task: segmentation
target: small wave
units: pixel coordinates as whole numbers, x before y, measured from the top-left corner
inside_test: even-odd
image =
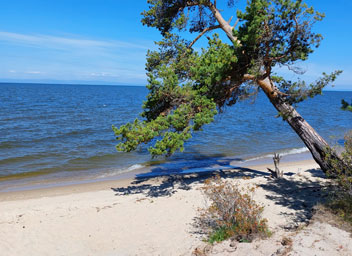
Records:
[[[53,171],[50,170],[45,168],[44,169],[40,169],[35,171],[19,172],[14,173],[8,172],[5,170],[7,172],[0,172],[0,182],[10,180],[17,180],[27,178],[37,177],[49,174],[53,172]]]
[[[44,159],[49,157],[56,156],[56,154],[55,153],[51,153],[45,152],[47,153],[40,153],[28,154],[11,157],[8,158],[0,159],[0,165],[7,164],[24,163],[34,161],[40,159]]]
[[[82,129],[78,129],[65,131],[61,131],[55,134],[41,137],[41,138],[30,140],[32,141],[28,141],[32,143],[37,143],[50,140],[55,140],[72,137],[71,139],[74,137],[81,136],[85,135],[86,136],[94,133],[94,130],[91,128],[84,128]]]
[[[297,154],[304,153],[309,151],[307,147],[303,147],[301,148],[297,148],[291,149],[287,151],[285,151],[279,154],[283,156],[288,155]]]
[[[19,142],[13,141],[7,141],[3,142],[0,142],[0,149],[9,149],[18,147],[20,144]]]
[[[106,173],[103,174],[98,176],[97,178],[104,178],[111,177],[122,174],[130,172],[135,170],[144,168],[145,166],[141,164],[135,164],[126,168],[114,169],[110,170],[106,170]]]
[[[102,163],[108,161],[112,161],[114,160],[119,156],[115,153],[96,152],[93,155],[87,156],[82,155],[78,155],[74,158],[72,158],[67,162],[71,165],[73,165],[85,163],[85,164],[90,163],[88,164],[97,163]]]
[[[276,152],[282,156],[284,156],[298,154],[304,153],[309,151],[307,147],[303,147],[301,148],[295,148],[287,150],[283,150]],[[267,154],[251,158],[245,160],[242,162],[246,162],[258,160],[266,158],[273,157],[273,153],[269,154]]]
[[[131,166],[126,169],[126,171],[130,171],[138,169],[145,167],[144,166],[140,164],[135,164]]]

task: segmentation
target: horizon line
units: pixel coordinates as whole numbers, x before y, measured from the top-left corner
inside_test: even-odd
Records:
[[[52,85],[72,85],[89,86],[93,85],[98,86],[123,86],[140,87],[144,87],[147,85],[137,84],[122,84],[108,83],[110,82],[104,83],[98,83],[94,84],[94,80],[92,83],[89,83],[88,80],[86,84],[85,82],[79,83],[80,82],[76,83],[72,82],[73,83],[55,82],[12,82],[0,81],[0,84],[33,84]],[[331,88],[327,89],[323,89],[323,91],[335,91],[348,92],[352,91],[352,89],[336,89]]]
[[[55,82],[8,82],[0,81],[0,84],[33,84],[52,85],[76,85],[89,86],[93,85],[102,86],[135,86],[133,87],[140,86],[145,86],[147,85],[135,84],[122,84],[106,83],[98,83],[94,84],[94,82],[92,83],[77,83],[71,82],[73,83]]]

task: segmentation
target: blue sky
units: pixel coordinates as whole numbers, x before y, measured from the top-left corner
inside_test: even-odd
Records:
[[[154,29],[142,26],[140,22],[141,17],[140,13],[148,7],[145,0],[126,1],[120,0],[13,0],[2,1],[0,11],[0,82],[35,82],[68,83],[116,84],[145,85],[146,81],[144,66],[147,49],[154,48],[153,42],[161,38],[158,32]],[[318,10],[326,14],[324,21],[315,26],[315,30],[324,35],[324,40],[320,48],[313,54],[308,62],[298,64],[307,71],[305,77],[308,81],[316,79],[323,71],[329,72],[338,69],[345,70],[342,76],[337,80],[335,89],[339,90],[352,89],[352,51],[350,45],[352,38],[352,20],[349,13],[352,8],[352,0],[342,0],[328,1],[322,0],[305,0],[309,5],[313,5]],[[282,75],[293,76],[288,71],[282,70]],[[227,19],[231,14],[227,12],[223,14]],[[197,47],[202,47],[204,41],[200,41]]]

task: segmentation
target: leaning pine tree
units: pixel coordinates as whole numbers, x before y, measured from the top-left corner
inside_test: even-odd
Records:
[[[177,150],[183,151],[185,141],[191,138],[192,132],[200,130],[203,125],[211,123],[224,106],[230,106],[257,93],[262,90],[279,113],[300,137],[324,172],[332,168],[325,158],[325,154],[328,144],[302,117],[293,106],[309,97],[321,94],[324,87],[333,82],[341,71],[336,71],[330,74],[323,73],[321,78],[314,83],[308,84],[301,80],[293,82],[273,74],[273,67],[286,66],[296,73],[301,72],[293,65],[298,61],[304,61],[321,42],[322,36],[311,31],[313,23],[322,20],[324,15],[309,7],[300,0],[248,0],[245,11],[237,11],[237,20],[231,25],[232,17],[226,20],[218,6],[216,0],[148,0],[149,10],[143,12],[142,24],[159,29],[163,37],[162,41],[158,42],[158,51],[148,51],[146,67],[149,93],[143,107],[142,119],[113,129],[120,143],[116,146],[119,151],[133,151],[142,143],[150,144],[149,151],[152,155],[171,155]],[[192,48],[199,38],[210,32],[216,30],[224,32],[228,39],[227,43],[223,42],[216,33],[208,38],[208,46],[199,53]],[[196,33],[193,41],[188,41],[180,36]],[[227,8],[233,8],[238,1],[227,0]],[[339,159],[334,153],[333,158]]]

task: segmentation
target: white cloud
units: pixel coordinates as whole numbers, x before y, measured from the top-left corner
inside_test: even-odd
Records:
[[[25,34],[0,31],[0,54],[2,57],[0,60],[0,76],[2,80],[7,79],[31,80],[34,82],[39,79],[62,81],[95,81],[136,84],[144,84],[146,80],[144,65],[147,49],[154,46],[153,42],[145,41],[141,43],[135,41],[109,40],[98,40],[90,38],[85,38],[75,35],[64,35],[64,36],[37,34]]]
[[[20,44],[28,46],[33,46],[49,48],[79,48],[77,49],[86,48],[100,48],[104,49],[111,48],[111,49],[118,48],[138,49],[145,50],[149,48],[144,45],[124,41],[112,40],[95,40],[83,38],[73,37],[65,37],[46,35],[39,34],[35,35],[24,34],[0,31],[0,41],[12,43]]]

